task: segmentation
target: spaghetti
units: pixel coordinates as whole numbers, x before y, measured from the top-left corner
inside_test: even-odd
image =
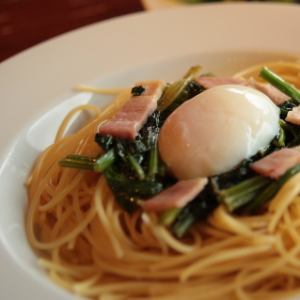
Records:
[[[240,216],[229,214],[223,206],[219,206],[205,223],[196,224],[183,239],[176,239],[165,227],[160,224],[155,216],[137,211],[130,215],[125,212],[116,204],[103,176],[92,172],[63,168],[56,163],[62,158],[71,153],[89,155],[99,155],[99,147],[93,142],[98,124],[110,118],[127,100],[130,94],[129,90],[122,90],[113,103],[107,108],[101,111],[96,107],[88,105],[79,107],[69,113],[59,129],[54,143],[43,152],[36,163],[28,180],[28,207],[26,215],[26,229],[29,242],[39,258],[39,264],[46,270],[53,281],[72,292],[81,296],[99,300],[144,299],[166,300],[195,299],[282,299],[300,292],[300,195],[300,175],[295,175],[283,186],[269,205],[264,214],[249,216]],[[266,65],[300,88],[300,65],[292,62],[277,62]],[[90,122],[77,132],[70,135],[64,135],[69,122],[80,111],[87,111],[92,114]],[[262,66],[257,65],[235,75],[245,78],[256,77]]]

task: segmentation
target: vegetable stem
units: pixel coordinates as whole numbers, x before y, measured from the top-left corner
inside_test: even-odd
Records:
[[[59,161],[59,165],[63,167],[74,168],[88,170],[93,170],[96,159],[85,156],[79,155],[68,155],[63,159]]]
[[[266,202],[272,199],[285,182],[291,178],[291,177],[300,172],[300,164],[298,164],[290,169],[282,176],[281,176],[279,180],[273,182],[266,187],[262,192],[254,201],[250,203],[246,210],[249,212],[254,213],[258,211]]]
[[[218,193],[219,199],[225,205],[227,209],[231,212],[237,209],[250,202],[256,194],[270,182],[270,180],[264,177],[260,176],[255,176],[255,177],[242,181],[242,182],[227,189],[216,191]]]
[[[172,224],[175,220],[179,214],[181,210],[181,208],[173,208],[163,212],[160,216],[160,223],[166,226],[168,226]]]
[[[299,103],[300,103],[300,91],[294,86],[285,81],[284,79],[266,67],[263,67],[260,73],[260,76],[282,92],[295,100]]]
[[[94,166],[94,171],[97,172],[102,172],[114,162],[116,157],[115,154],[115,152],[111,149],[95,161]]]
[[[178,222],[176,221],[172,227],[172,230],[176,237],[181,239],[188,230],[197,220],[193,214],[189,214],[191,215],[188,215],[184,218],[181,219],[180,222]]]
[[[205,188],[197,197],[182,208],[179,209],[178,214],[175,210],[174,212],[169,211],[169,220],[165,221],[173,221],[172,218],[175,217],[175,219],[170,228],[174,235],[179,238],[183,237],[184,235],[194,223],[205,220],[212,211],[217,207],[218,203],[215,195],[212,188],[211,183],[208,183]]]
[[[141,166],[138,162],[134,157],[133,155],[129,154],[128,155],[128,160],[132,168],[135,172],[138,178],[141,180],[145,179],[145,175],[144,171]]]
[[[161,111],[165,110],[168,106],[172,104],[180,95],[188,84],[190,80],[191,80],[197,76],[200,72],[201,68],[200,66],[192,66],[184,76],[183,78],[177,81],[176,81],[167,87],[164,93],[160,99],[158,103],[158,110]]]
[[[157,145],[155,144],[151,150],[150,152],[149,167],[148,172],[148,176],[150,179],[154,179],[155,176],[158,172],[158,156]]]
[[[115,154],[113,150],[109,150],[109,151],[105,153],[105,154],[98,158],[96,158],[80,155],[69,155],[65,158],[59,161],[60,166],[65,167],[81,169],[94,171],[97,172],[102,172],[108,167],[115,161]]]

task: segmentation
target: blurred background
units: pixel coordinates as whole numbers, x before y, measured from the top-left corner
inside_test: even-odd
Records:
[[[85,25],[104,20],[109,18],[143,10],[142,3],[138,0],[0,0],[0,62],[13,55],[31,46],[60,34]]]
[[[149,9],[161,9],[181,5],[190,5],[201,2],[209,2],[212,0],[0,0],[0,62],[25,49],[36,44],[65,32],[96,22],[126,14]],[[285,2],[291,2],[291,0],[282,0]]]

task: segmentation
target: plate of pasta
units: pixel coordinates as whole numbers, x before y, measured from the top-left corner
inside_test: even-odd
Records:
[[[147,300],[196,299],[296,299],[300,294],[300,149],[300,67],[297,17],[299,13],[299,6],[272,4],[214,4],[173,10],[131,15],[97,24],[64,35],[26,51],[0,65],[0,95],[5,104],[0,112],[2,125],[0,184],[1,200],[0,221],[0,290],[5,299],[114,299]]]

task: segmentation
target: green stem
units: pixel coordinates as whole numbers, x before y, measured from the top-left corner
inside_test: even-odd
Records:
[[[280,148],[285,147],[285,143],[286,137],[285,132],[283,128],[283,124],[282,126],[280,121],[280,123],[279,132],[275,139],[274,138],[273,143],[275,146]]]
[[[163,94],[158,103],[158,108],[159,112],[164,110],[174,102],[178,98],[185,88],[189,82],[191,80],[197,76],[200,72],[201,68],[200,66],[192,66],[184,76],[183,78],[173,83],[166,88]]]
[[[179,214],[181,210],[181,208],[173,208],[166,211],[161,214],[159,219],[161,224],[168,226],[172,224],[175,220]]]
[[[266,67],[263,67],[259,75],[275,87],[288,96],[300,103],[300,91],[294,86],[287,82],[281,77]]]
[[[116,158],[115,153],[113,149],[111,149],[95,161],[94,166],[93,168],[95,172],[102,172],[107,168],[114,162]]]
[[[265,203],[273,198],[285,182],[291,178],[291,177],[300,172],[300,164],[298,164],[287,171],[284,175],[280,177],[280,179],[268,185],[262,192],[254,201],[250,203],[246,210],[249,212],[254,213],[258,211]]]
[[[74,168],[88,170],[93,170],[96,159],[85,156],[79,155],[69,155],[63,159],[59,161],[59,165],[63,167]]]
[[[128,160],[130,163],[132,168],[135,172],[140,180],[141,180],[145,179],[145,175],[144,171],[141,166],[134,157],[135,156],[133,156],[129,154],[128,156]]]
[[[85,170],[89,170],[97,172],[102,172],[108,167],[115,161],[115,154],[113,150],[110,150],[107,152],[99,158],[95,158],[81,155],[76,155],[72,154],[59,161],[60,166],[64,167],[81,169]]]
[[[157,147],[156,143],[152,149],[151,149],[150,153],[149,166],[148,173],[148,177],[151,179],[153,179],[158,172],[158,154]]]
[[[184,235],[193,224],[197,221],[194,215],[189,215],[191,216],[188,216],[184,219],[179,222],[175,222],[172,226],[172,231],[177,238],[182,238]]]
[[[231,212],[241,207],[251,201],[256,194],[270,182],[270,180],[261,176],[257,176],[250,179],[244,181],[227,189],[221,190],[218,192],[220,201],[226,205],[227,209]]]

